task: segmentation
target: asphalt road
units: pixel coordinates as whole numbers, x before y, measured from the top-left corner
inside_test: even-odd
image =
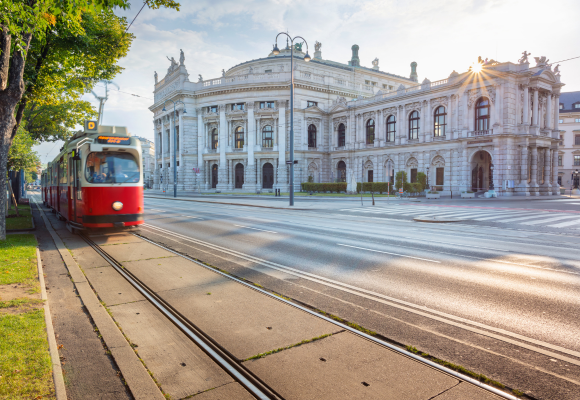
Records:
[[[408,218],[343,211],[347,206],[337,203],[331,207],[304,211],[261,208],[146,198],[146,224],[141,231],[143,235],[309,305],[335,314],[373,330],[387,338],[403,345],[412,345],[425,352],[483,374],[538,399],[580,399],[580,288],[579,231],[567,230],[548,232],[533,226],[520,226],[518,230],[475,221],[459,225],[417,223]],[[574,211],[574,205],[554,202],[529,201],[534,205],[544,203],[543,209],[558,207]]]

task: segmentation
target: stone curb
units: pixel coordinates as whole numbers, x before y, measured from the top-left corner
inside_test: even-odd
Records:
[[[412,219],[417,222],[436,223],[448,223],[461,222],[465,221],[463,219],[455,218],[447,218],[427,217],[416,217]]]
[[[37,207],[56,246],[69,272],[83,304],[91,316],[111,354],[118,366],[129,389],[136,400],[164,400],[165,398],[142,363],[104,307],[100,304],[99,300],[87,281],[84,274],[50,223],[44,212],[35,201]]]
[[[40,253],[37,246],[36,250],[38,274],[41,290],[41,299],[44,300],[44,313],[47,335],[52,366],[52,370],[57,400],[67,400],[66,389],[59,355],[49,306],[44,278]]]
[[[169,200],[189,201],[192,202],[209,203],[214,204],[231,205],[242,206],[262,208],[276,209],[287,210],[293,210],[308,211],[313,209],[296,208],[284,207],[279,207],[267,206],[247,204],[236,203],[220,202],[208,201],[198,200],[183,198],[173,198],[160,196],[144,195],[144,198],[153,198]]]

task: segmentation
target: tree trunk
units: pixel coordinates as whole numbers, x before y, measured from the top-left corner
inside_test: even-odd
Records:
[[[6,240],[6,186],[8,154],[13,138],[12,134],[16,122],[14,114],[16,106],[20,101],[24,92],[25,88],[23,77],[25,62],[24,54],[19,51],[14,51],[11,58],[11,63],[6,81],[2,73],[0,76],[0,179],[0,189],[2,192],[0,195],[0,240]],[[23,47],[28,50],[32,38],[32,34],[24,34],[22,40]],[[11,39],[4,29],[0,33],[0,44],[9,43]],[[0,65],[3,69],[6,65]]]

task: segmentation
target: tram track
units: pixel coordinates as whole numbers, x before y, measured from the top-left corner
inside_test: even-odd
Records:
[[[250,371],[229,352],[198,327],[128,270],[118,261],[92,240],[86,234],[81,234],[82,239],[111,265],[126,281],[140,293],[158,310],[227,373],[257,399],[264,400],[284,400],[281,396]]]

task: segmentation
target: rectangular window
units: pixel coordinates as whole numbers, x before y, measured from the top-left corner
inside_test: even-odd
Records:
[[[244,110],[245,108],[245,103],[236,103],[231,105],[231,110],[233,111]]]
[[[235,132],[235,148],[238,149],[243,149],[244,143],[244,134],[243,130],[240,129]]]
[[[558,185],[561,186],[562,186],[562,177],[560,176],[558,176],[557,181],[558,181]]]
[[[208,112],[215,113],[219,112],[218,111],[218,106],[216,105],[212,106],[209,106],[208,108]]]
[[[162,164],[159,164],[159,169],[162,169]]]
[[[319,105],[318,104],[318,103],[314,101],[307,101],[307,107],[311,107]]]
[[[417,181],[417,169],[415,168],[413,168],[409,171],[411,172],[410,177],[410,183],[416,183]]]
[[[274,108],[274,101],[267,101],[263,102],[260,102],[260,109],[270,108]]]
[[[559,109],[564,109],[564,105],[562,104],[560,104],[559,107]]]
[[[580,155],[574,155],[574,166],[580,166]]]
[[[179,161],[176,161],[176,166],[180,167],[179,166]]]
[[[576,118],[575,121],[576,123],[580,122],[580,118]]]
[[[575,140],[574,144],[576,145],[580,145],[580,135],[575,135]]]
[[[373,170],[369,170],[367,171],[368,173],[368,182],[373,182]]]
[[[268,69],[263,72],[267,73],[272,73],[272,69]]]
[[[443,167],[439,167],[437,168],[436,169],[436,185],[443,185],[444,183],[444,169]]]
[[[564,120],[563,119],[559,119],[559,123],[564,123]]]
[[[574,108],[579,109],[580,109],[580,104],[576,104],[575,103]]]
[[[558,166],[563,166],[563,162],[562,155],[559,155],[558,158]]]

